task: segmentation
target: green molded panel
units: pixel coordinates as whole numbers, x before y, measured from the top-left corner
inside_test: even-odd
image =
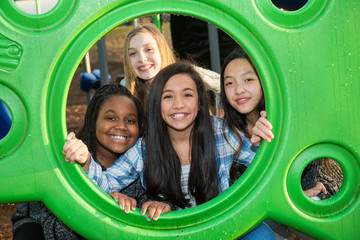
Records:
[[[232,239],[245,233],[258,223],[270,218],[321,239],[359,239],[360,233],[360,180],[360,107],[360,30],[360,0],[336,0],[310,1],[301,9],[295,12],[284,12],[273,6],[270,0],[171,0],[122,1],[116,0],[61,0],[53,10],[43,15],[29,15],[17,9],[12,0],[0,0],[0,99],[8,106],[13,118],[13,123],[8,135],[0,141],[0,203],[41,200],[68,225],[86,237],[92,239],[138,239],[153,238]],[[273,123],[275,138],[270,144],[263,143],[250,168],[229,190],[207,203],[197,207],[164,215],[156,222],[148,222],[137,212],[127,215],[119,209],[115,202],[93,185],[79,166],[65,163],[62,149],[66,134],[65,111],[68,92],[72,76],[85,54],[96,41],[114,27],[135,17],[157,13],[169,13],[189,15],[213,23],[233,37],[249,53],[257,68],[263,83],[269,119]],[[344,173],[344,183],[338,194],[328,200],[316,201],[307,198],[302,192],[300,185],[301,173],[307,164],[316,158],[326,156],[339,161]]]

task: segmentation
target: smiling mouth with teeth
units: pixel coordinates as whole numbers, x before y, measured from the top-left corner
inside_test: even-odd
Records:
[[[188,114],[184,113],[185,114],[174,114],[170,115],[173,117],[171,118],[177,119],[186,117]]]
[[[124,140],[124,142],[127,138],[128,137],[115,135],[110,135],[110,137],[115,139]]]
[[[246,102],[250,99],[246,98],[240,98],[242,99],[238,99],[237,98],[236,103],[241,104]]]
[[[139,70],[142,71],[147,70],[151,68],[151,65],[147,65],[145,66],[139,67]]]

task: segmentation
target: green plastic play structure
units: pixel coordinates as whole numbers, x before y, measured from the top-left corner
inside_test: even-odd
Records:
[[[310,0],[301,10],[290,12],[283,11],[274,6],[270,0],[71,0],[60,0],[53,10],[41,15],[33,15],[21,12],[11,0],[0,0],[0,100],[6,104],[12,114],[12,125],[8,134],[0,142],[0,203],[20,202],[42,200],[61,219],[72,228],[89,239],[233,239],[244,234],[265,219],[270,218],[319,239],[360,239],[360,41],[360,0]],[[273,124],[275,137],[274,142],[262,144],[251,166],[234,186],[218,197],[198,207],[166,214],[157,221],[148,222],[139,213],[139,209],[127,215],[119,209],[117,204],[93,184],[79,166],[65,163],[62,148],[67,134],[65,118],[66,102],[70,83],[77,66],[91,46],[106,33],[118,25],[139,16],[159,13],[167,13],[188,15],[210,22],[229,34],[250,54],[261,77],[265,93],[269,118]],[[330,199],[321,201],[310,200],[302,191],[300,183],[301,173],[307,164],[318,157],[331,157],[341,165],[344,175],[343,185],[338,193]]]

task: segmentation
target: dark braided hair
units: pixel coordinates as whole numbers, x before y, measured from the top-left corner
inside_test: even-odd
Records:
[[[125,96],[132,100],[136,106],[138,117],[139,133],[139,137],[143,136],[144,132],[145,121],[145,117],[142,106],[138,99],[133,96],[128,89],[123,86],[119,84],[106,84],[101,87],[97,90],[92,98],[89,103],[87,109],[85,116],[84,124],[81,130],[77,133],[77,138],[82,140],[87,146],[95,161],[99,162],[97,159],[97,155],[96,148],[97,144],[96,131],[96,122],[99,114],[99,110],[102,106],[104,102],[112,96],[116,95]]]
[[[221,71],[221,103],[225,113],[224,117],[227,121],[223,124],[227,124],[231,131],[235,133],[239,139],[239,147],[235,152],[232,165],[230,171],[230,176],[233,181],[237,180],[242,173],[246,170],[246,167],[239,164],[234,160],[239,156],[242,148],[242,142],[240,134],[238,132],[239,130],[246,135],[244,136],[250,137],[248,132],[246,120],[246,116],[240,113],[235,109],[231,106],[227,99],[225,92],[224,83],[224,73],[227,66],[232,60],[237,59],[246,59],[250,64],[253,68],[257,76],[259,76],[250,58],[242,48],[236,48],[227,56],[223,63]],[[259,113],[263,110],[265,110],[265,100],[263,95],[256,108]],[[225,140],[226,138],[225,134],[224,132]]]

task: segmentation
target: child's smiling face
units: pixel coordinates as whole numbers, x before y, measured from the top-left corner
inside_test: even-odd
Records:
[[[105,100],[100,108],[96,122],[97,154],[106,155],[110,154],[117,155],[124,152],[134,145],[138,138],[139,133],[138,114],[135,103],[129,98],[125,96],[114,95]]]
[[[224,86],[226,97],[230,105],[240,113],[248,116],[250,114],[258,114],[256,108],[263,96],[263,93],[260,81],[255,71],[247,59],[238,58],[231,61],[226,67],[224,73]]]
[[[136,75],[143,80],[147,80],[152,81],[153,79],[161,69],[162,62],[158,45],[153,35],[149,32],[141,32],[131,37],[129,44],[129,52],[128,52],[131,65],[134,70]]]
[[[185,74],[176,74],[169,79],[165,85],[161,98],[161,111],[163,119],[166,123],[168,125],[168,129],[178,131],[191,130],[198,113],[198,95],[196,85],[193,79],[189,75]]]

